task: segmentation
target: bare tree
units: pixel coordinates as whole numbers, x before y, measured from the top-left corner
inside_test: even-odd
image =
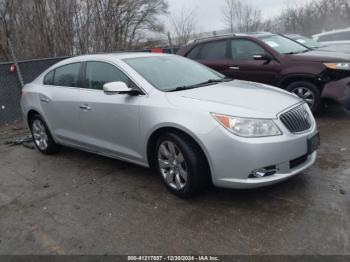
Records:
[[[187,44],[189,40],[195,36],[197,32],[197,27],[196,14],[195,10],[189,10],[185,8],[182,8],[182,9],[178,15],[171,15],[170,17],[170,21],[173,31],[173,37],[175,41],[174,45],[175,44],[179,46]]]
[[[350,19],[350,0],[314,0],[303,6],[290,6],[283,11],[279,18],[280,22],[283,27],[281,31],[289,33],[298,33],[306,35],[310,35],[324,31],[341,28],[349,27]]]
[[[240,32],[245,32],[258,31],[262,23],[261,10],[240,0],[225,0],[225,6],[223,10],[224,21],[226,25],[230,28],[231,32],[239,31]]]
[[[149,32],[162,31],[163,27],[157,16],[167,13],[168,6],[166,0],[39,0],[0,0],[0,52],[5,60],[8,52],[5,40],[10,34],[17,56],[21,58],[29,58],[70,55],[95,52],[108,52],[127,49],[136,48],[142,38],[146,37]]]
[[[10,36],[9,19],[10,21],[12,7],[13,9],[14,0],[0,0],[0,59],[4,60],[8,60],[9,58],[9,51],[7,45],[7,40]]]

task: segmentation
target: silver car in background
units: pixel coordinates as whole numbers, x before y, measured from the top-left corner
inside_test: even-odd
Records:
[[[312,165],[315,161],[319,138],[316,123],[307,105],[298,97],[280,89],[256,83],[227,79],[220,74],[196,62],[178,56],[146,53],[125,53],[121,54],[88,55],[76,57],[62,61],[48,69],[34,81],[23,88],[21,105],[25,121],[29,125],[37,149],[45,154],[52,154],[58,151],[60,145],[71,147],[153,168],[157,171],[168,189],[177,196],[186,198],[194,195],[207,185],[211,183],[218,187],[237,188],[252,188],[274,184],[296,175]]]

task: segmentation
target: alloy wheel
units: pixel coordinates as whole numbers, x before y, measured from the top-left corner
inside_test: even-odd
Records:
[[[35,119],[32,124],[32,131],[35,144],[37,145],[40,150],[45,150],[47,149],[49,144],[49,140],[47,132],[45,127],[42,121],[38,119]]]
[[[164,141],[164,142],[160,144],[158,151],[158,162],[160,170],[166,184],[176,190],[181,190],[187,185],[188,179],[188,171],[187,167],[186,162],[182,153],[178,147],[172,142],[168,141]]]
[[[308,104],[310,108],[312,108],[315,102],[315,96],[313,92],[309,89],[305,87],[298,87],[294,89],[291,92],[297,95],[301,98]]]

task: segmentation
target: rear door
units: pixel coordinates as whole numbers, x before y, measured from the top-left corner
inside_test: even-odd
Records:
[[[78,62],[59,67],[47,74],[44,79],[44,91],[39,96],[40,102],[51,131],[60,139],[67,140],[73,142],[80,140],[80,132],[81,130],[79,122],[79,114],[80,112],[79,107],[81,99],[81,88],[80,74],[82,67],[82,63]]]
[[[130,158],[136,161],[140,161],[141,157],[140,151],[139,116],[139,107],[140,101],[145,96],[131,96],[124,94],[108,95],[103,92],[103,85],[107,83],[120,81],[125,82],[130,88],[138,88],[121,70],[114,65],[103,61],[89,61],[85,63],[85,70],[84,90],[82,96],[82,107],[80,111],[80,117],[82,130],[81,134],[85,142],[85,145],[103,153],[115,156]]]
[[[232,39],[230,43],[230,54],[231,58],[228,67],[229,73],[228,75],[233,78],[238,79],[257,82],[274,85],[277,83],[277,78],[280,67],[279,62],[274,59],[271,54],[258,44],[252,40],[246,39]],[[271,61],[261,60],[255,60],[253,55],[262,55],[271,57]]]
[[[211,68],[216,71],[226,75],[229,73],[228,67],[230,62],[229,55],[229,40],[220,40],[216,41],[200,44],[194,47],[186,56],[186,57],[197,61]]]

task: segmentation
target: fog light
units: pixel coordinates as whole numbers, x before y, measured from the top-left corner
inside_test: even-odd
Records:
[[[255,170],[249,175],[249,178],[260,178],[268,176],[275,175],[277,172],[276,166],[271,166],[267,167]]]

